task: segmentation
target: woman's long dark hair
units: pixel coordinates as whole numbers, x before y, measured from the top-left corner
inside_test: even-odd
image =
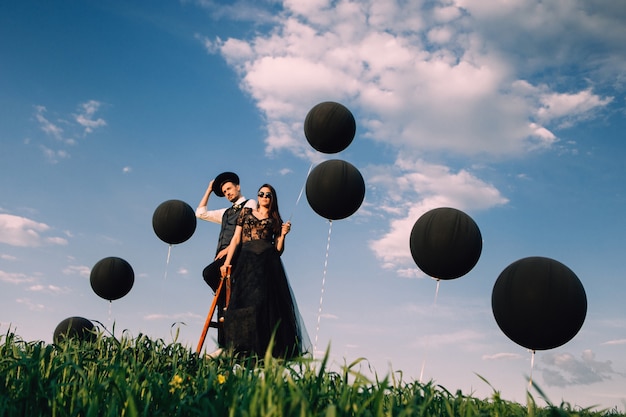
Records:
[[[257,193],[263,188],[269,188],[272,195],[270,199],[270,203],[268,216],[274,219],[273,231],[276,236],[280,236],[282,232],[282,224],[283,222],[279,212],[276,191],[272,185],[265,183],[259,189]],[[259,204],[257,200],[257,207]]]

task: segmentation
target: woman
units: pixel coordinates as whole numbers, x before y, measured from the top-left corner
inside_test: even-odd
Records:
[[[231,274],[232,290],[229,306],[225,314],[224,330],[226,346],[234,348],[235,352],[263,356],[274,336],[272,355],[276,357],[291,358],[301,355],[310,348],[307,334],[299,313],[280,258],[284,248],[285,237],[290,231],[290,222],[283,223],[279,212],[275,188],[268,184],[263,184],[259,190],[257,209],[245,208],[241,211],[222,271],[225,274],[236,251],[239,250],[237,262]]]

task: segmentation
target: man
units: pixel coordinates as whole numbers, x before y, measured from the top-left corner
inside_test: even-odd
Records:
[[[226,258],[228,247],[234,233],[238,216],[243,207],[257,208],[255,199],[247,200],[241,193],[239,178],[234,172],[223,172],[210,182],[196,210],[196,217],[203,220],[221,224],[216,253],[215,260],[203,270],[203,278],[215,293],[219,285],[221,278],[220,268],[223,264]],[[214,210],[207,210],[208,201],[212,192],[219,197],[225,197],[232,203],[231,207]],[[225,303],[225,291],[222,291],[217,303],[218,317],[218,324],[223,316]],[[220,326],[218,326],[218,345],[223,346],[224,338]]]

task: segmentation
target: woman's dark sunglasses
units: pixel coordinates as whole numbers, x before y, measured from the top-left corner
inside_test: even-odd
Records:
[[[259,192],[258,195],[258,197],[263,198],[263,197],[272,198],[272,193],[270,192]]]

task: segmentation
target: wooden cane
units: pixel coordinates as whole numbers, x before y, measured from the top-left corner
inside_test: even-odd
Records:
[[[206,335],[210,326],[211,320],[214,314],[214,313],[219,295],[220,295],[224,280],[224,275],[221,278],[209,311],[196,351],[199,355],[201,351],[206,338]]]
[[[231,282],[230,278],[231,266],[229,265],[230,266],[226,266],[225,276],[223,278],[225,281],[226,288],[225,301],[222,315],[219,319],[219,323],[223,323],[225,319],[225,313],[228,308],[230,300],[231,294]]]
[[[224,311],[228,308],[230,300],[231,294],[231,282],[230,278],[231,274],[231,265],[226,266],[225,280],[226,278],[226,295]]]

